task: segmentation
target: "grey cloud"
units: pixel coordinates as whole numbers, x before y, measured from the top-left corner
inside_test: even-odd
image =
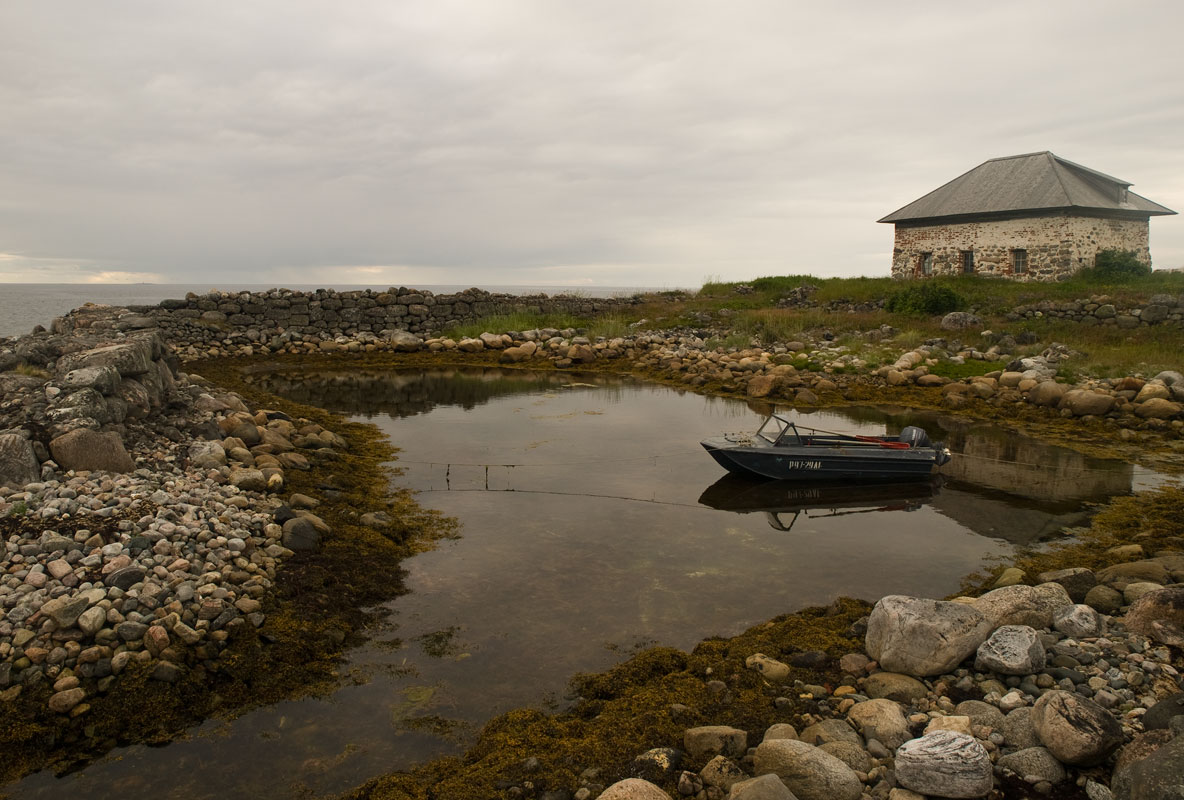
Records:
[[[611,283],[695,284],[707,274],[738,278],[771,273],[887,274],[891,230],[873,221],[989,157],[1045,149],[1134,182],[1136,191],[1182,211],[1184,168],[1176,142],[1184,117],[1172,36],[1183,14],[1166,1],[1131,10],[1083,3],[998,3],[972,9],[915,4],[853,3],[808,9],[786,3],[462,2],[435,3],[329,3],[171,4],[136,2],[9,5],[0,24],[0,136],[0,250],[35,259],[83,259],[96,268],[242,279],[245,270],[265,282],[300,270],[332,277],[340,265],[390,265],[446,283],[593,280]],[[1152,221],[1152,251],[1159,265],[1184,265],[1184,232],[1176,219]]]

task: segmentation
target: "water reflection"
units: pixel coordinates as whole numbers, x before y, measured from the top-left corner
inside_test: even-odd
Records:
[[[653,642],[687,649],[706,636],[733,634],[760,621],[844,594],[871,599],[891,593],[945,596],[988,559],[1012,553],[1016,544],[1037,541],[1083,510],[1080,502],[1127,490],[1133,477],[1127,465],[1090,460],[991,428],[887,409],[844,409],[792,415],[808,425],[851,433],[881,433],[917,423],[956,452],[945,483],[928,497],[827,497],[824,504],[841,512],[865,503],[877,513],[830,514],[799,497],[803,511],[788,534],[769,525],[755,496],[736,512],[702,503],[725,473],[697,444],[703,438],[759,425],[759,412],[740,401],[706,397],[619,377],[474,368],[390,373],[260,374],[253,379],[289,398],[372,420],[399,446],[400,485],[420,491],[420,502],[461,520],[462,537],[405,561],[407,594],[390,603],[387,625],[348,656],[349,682],[331,696],[288,702],[249,713],[229,723],[210,723],[164,748],[127,747],[65,779],[39,774],[6,789],[15,798],[56,797],[69,792],[91,798],[125,798],[128,793],[169,795],[179,784],[192,800],[316,796],[339,792],[375,776],[461,747],[420,724],[431,715],[475,726],[507,708],[538,703],[548,693],[562,703],[567,679],[575,672],[606,668],[635,644]]]
[[[930,502],[939,491],[942,483],[940,476],[929,480],[898,483],[867,483],[863,484],[785,481],[762,481],[729,473],[707,488],[699,498],[700,503],[711,508],[743,514],[757,512],[765,514],[771,528],[789,532],[801,514],[814,519],[896,511],[912,512]]]

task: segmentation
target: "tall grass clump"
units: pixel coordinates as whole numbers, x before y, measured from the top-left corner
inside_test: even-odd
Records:
[[[589,324],[589,320],[575,317],[569,314],[538,314],[526,312],[515,312],[511,313],[488,316],[469,323],[461,324],[442,333],[452,339],[475,337],[485,332],[500,333],[511,331],[523,331],[541,328],[554,328],[558,329],[584,327]]]

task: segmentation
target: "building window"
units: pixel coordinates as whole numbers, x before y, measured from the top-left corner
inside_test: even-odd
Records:
[[[974,254],[973,250],[965,250],[961,252],[961,264],[963,274],[974,274]]]
[[[1026,249],[1014,249],[1012,252],[1012,269],[1014,275],[1026,274],[1028,266],[1028,255]]]
[[[924,252],[920,254],[919,261],[919,271],[921,275],[927,276],[933,273],[933,252]]]

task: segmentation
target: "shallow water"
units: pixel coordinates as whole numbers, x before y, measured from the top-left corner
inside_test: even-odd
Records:
[[[458,744],[407,726],[407,721],[431,714],[475,726],[502,710],[549,700],[562,706],[566,681],[574,672],[604,669],[638,646],[658,643],[686,648],[711,635],[730,635],[773,616],[848,595],[872,599],[891,592],[943,597],[988,560],[1084,520],[1083,503],[1122,493],[1157,478],[1127,464],[1090,459],[985,425],[959,423],[949,418],[870,407],[796,415],[804,426],[871,434],[919,423],[956,452],[943,481],[895,488],[792,487],[732,481],[696,443],[709,435],[755,428],[763,409],[618,377],[469,369],[398,373],[274,374],[255,378],[282,395],[367,419],[382,428],[399,448],[400,484],[420,491],[419,502],[460,519],[461,537],[406,561],[408,594],[390,602],[390,620],[348,658],[354,680],[327,699],[293,701],[253,712],[231,723],[210,722],[164,748],[128,747],[64,779],[41,774],[8,788],[15,797],[54,797],[67,790],[95,799],[151,792],[193,798],[288,797],[303,789],[314,795],[343,790],[377,774],[458,749]]]

